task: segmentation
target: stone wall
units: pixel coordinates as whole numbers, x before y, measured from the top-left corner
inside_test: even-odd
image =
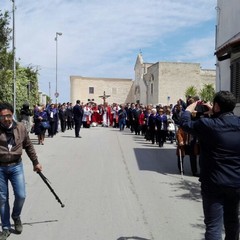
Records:
[[[202,70],[199,63],[188,63],[166,62],[159,62],[148,68],[148,72],[145,78],[149,80],[149,85],[153,82],[154,89],[153,94],[150,93],[150,89],[148,88],[148,104],[164,104],[175,103],[180,98],[185,98],[185,93],[186,89],[190,86],[195,86],[199,90],[206,84],[212,84],[215,88],[215,81],[216,75],[215,70]],[[155,80],[151,81],[152,77]]]
[[[118,104],[125,103],[133,101],[132,96],[133,96],[132,91],[132,87],[133,83],[132,79],[107,78],[95,78],[76,76],[70,76],[70,92],[71,102],[74,103],[79,99],[81,102],[86,103],[90,100],[98,104],[102,104],[104,100],[98,96],[103,96],[105,90],[105,95],[111,95],[106,100],[109,104],[116,103],[120,103]],[[90,94],[89,90],[90,86],[94,88],[94,93]]]

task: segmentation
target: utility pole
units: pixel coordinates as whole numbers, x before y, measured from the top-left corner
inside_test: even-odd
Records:
[[[59,93],[58,90],[58,36],[60,36],[63,34],[60,32],[56,32],[56,38],[55,36],[56,46],[56,88],[55,93],[56,101],[56,105],[58,102]]]
[[[15,0],[12,0],[13,5],[12,6],[13,22],[13,28],[12,45],[13,61],[13,102],[14,114],[15,119],[16,117],[16,58],[15,54],[16,53],[15,44]]]
[[[49,82],[49,94],[50,102],[52,103],[51,90],[51,82]]]

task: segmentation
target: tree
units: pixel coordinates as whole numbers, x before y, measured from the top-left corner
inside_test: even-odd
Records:
[[[0,93],[0,101],[5,101],[12,102],[12,97],[13,99],[10,79],[12,78],[12,71],[9,69],[12,69],[12,54],[7,51],[9,46],[9,42],[11,39],[10,35],[11,31],[12,30],[8,27],[9,23],[9,14],[10,13],[6,12],[4,14],[0,12],[0,80],[1,84]]]
[[[196,96],[198,91],[197,92],[197,88],[194,86],[190,86],[186,89],[185,94],[186,100],[188,96]]]
[[[11,35],[10,35],[12,31],[9,27],[9,23],[10,19],[8,12],[2,13],[0,9],[0,82],[1,86],[0,91],[0,101],[6,101],[11,103],[13,100],[13,55],[12,51],[8,51],[11,39]],[[38,93],[38,70],[30,66],[26,68],[27,67],[21,67],[20,63],[16,61],[16,112],[18,112],[24,103],[28,102],[30,106],[38,103],[39,96]]]
[[[202,100],[206,102],[212,102],[214,94],[215,94],[215,90],[213,86],[213,84],[205,84],[202,90],[201,89],[199,93],[201,100]]]
[[[28,102],[30,106],[30,107],[38,103],[38,83],[37,74],[38,74],[37,70],[30,66],[26,67],[28,68],[19,67],[17,70],[16,93],[17,91],[17,102],[16,106],[17,110],[17,115],[21,108],[24,103]]]
[[[9,46],[9,42],[11,39],[10,35],[11,31],[12,30],[8,27],[9,23],[9,14],[8,12],[2,13],[0,9],[0,52],[3,51],[5,51]],[[1,60],[0,64],[2,62]]]

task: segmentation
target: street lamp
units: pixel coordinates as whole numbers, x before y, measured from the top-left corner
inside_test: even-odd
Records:
[[[12,31],[13,31],[12,42],[12,46],[13,62],[13,99],[14,117],[16,117],[16,59],[15,54],[16,56],[15,51],[15,0],[12,0],[13,6],[12,4],[13,21],[13,27]]]
[[[56,32],[56,38],[55,36],[56,46],[56,89],[55,93],[56,101],[56,105],[58,102],[58,95],[59,97],[58,88],[58,36],[60,36],[63,34],[60,32]]]

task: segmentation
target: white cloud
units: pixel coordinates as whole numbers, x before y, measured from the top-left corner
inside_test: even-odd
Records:
[[[215,64],[214,50],[215,48],[215,38],[212,36],[208,37],[206,37],[201,39],[197,38],[196,39],[192,39],[185,43],[184,47],[179,51],[178,56],[175,56],[175,59],[177,59],[180,61],[189,61],[193,62],[201,63],[201,66],[205,68],[209,68],[213,69]]]
[[[64,34],[58,38],[58,59],[60,99],[65,101],[69,96],[69,75],[116,77],[134,77],[133,70],[136,56],[140,49],[149,48],[156,44],[169,44],[162,40],[180,29],[184,29],[210,21],[214,22],[216,1],[202,0],[197,1],[187,0],[120,0],[44,0],[40,1],[24,0],[25,1],[15,0],[17,8],[16,13],[16,40],[17,56],[21,58],[22,64],[26,65],[30,64],[40,66],[40,86],[42,90],[48,93],[49,82],[51,82],[53,91],[55,84],[55,72],[56,44],[54,40],[56,32],[60,32]],[[184,47],[184,60],[201,60],[212,51],[212,36],[201,36],[203,44],[194,44],[195,34]],[[4,8],[11,10],[11,1],[3,0]]]

